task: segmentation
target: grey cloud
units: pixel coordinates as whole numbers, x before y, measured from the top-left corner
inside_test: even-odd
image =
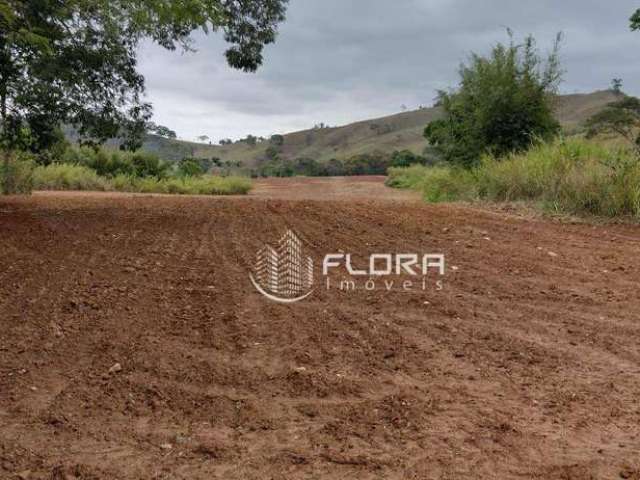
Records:
[[[457,67],[471,51],[486,52],[495,42],[507,40],[505,27],[513,29],[519,39],[530,33],[536,36],[543,51],[550,47],[556,31],[566,32],[562,55],[567,72],[562,90],[566,92],[605,89],[614,76],[623,77],[628,93],[640,94],[637,82],[639,71],[636,55],[640,34],[628,32],[628,18],[637,6],[634,1],[556,0],[523,1],[517,0],[320,0],[291,0],[287,21],[283,24],[276,44],[267,47],[264,65],[256,75],[233,71],[226,66],[223,55],[225,44],[218,36],[197,36],[197,53],[178,54],[147,44],[141,50],[140,63],[147,80],[149,99],[154,103],[156,121],[173,127],[186,139],[204,133],[214,138],[237,137],[251,133],[259,135],[307,128],[320,121],[334,125],[397,112],[403,103],[411,107],[430,103],[436,89],[455,85]]]

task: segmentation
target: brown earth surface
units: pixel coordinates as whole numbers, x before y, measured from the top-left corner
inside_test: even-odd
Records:
[[[218,198],[107,194],[38,193],[28,198],[0,198],[0,478],[45,479],[524,479],[640,479],[640,237],[637,226],[569,224],[461,206],[421,204],[411,193],[390,191],[377,178],[261,181],[249,198]],[[402,291],[396,282],[391,290],[326,290],[320,266],[326,252],[351,252],[358,267],[370,253],[445,253],[448,267],[440,291],[431,272],[424,290]],[[289,305],[270,302],[254,289],[248,277],[258,248],[276,241],[288,227],[298,233],[316,264],[316,289],[307,300]],[[334,271],[331,281],[346,278],[346,272]]]

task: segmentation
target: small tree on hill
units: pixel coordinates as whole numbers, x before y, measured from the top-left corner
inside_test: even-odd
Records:
[[[619,78],[613,78],[611,84],[611,91],[617,95],[618,95],[622,94],[623,80]]]
[[[177,136],[176,132],[167,127],[162,125],[158,125],[152,122],[148,122],[147,126],[147,130],[149,133],[153,133],[162,137],[176,140]]]
[[[640,99],[628,96],[621,100],[610,104],[606,108],[589,119],[587,123],[588,131],[586,136],[591,137],[603,133],[612,133],[620,136],[630,143],[633,147],[636,153],[640,156],[640,114]]]
[[[559,33],[552,52],[544,62],[539,55],[534,38],[529,35],[522,45],[515,45],[512,39],[509,45],[497,44],[487,58],[472,53],[469,64],[463,64],[460,69],[460,84],[457,90],[449,92],[440,92],[438,102],[444,110],[444,118],[430,123],[425,130],[424,135],[446,161],[467,167],[475,165],[483,154],[490,153],[500,156],[516,151],[526,150],[536,139],[547,139],[556,135],[560,127],[553,114],[552,100],[555,95],[562,76],[559,60],[559,48],[561,37]]]

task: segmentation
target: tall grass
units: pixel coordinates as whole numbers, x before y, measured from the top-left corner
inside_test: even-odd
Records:
[[[428,167],[416,164],[406,167],[392,167],[388,169],[388,177],[386,181],[387,186],[398,188],[418,190],[422,189],[427,172],[433,171],[438,167]]]
[[[191,195],[240,195],[248,193],[252,187],[252,183],[250,179],[245,177],[237,177],[233,176],[223,177],[204,175],[203,176],[160,179],[153,177],[139,178],[119,176],[112,180],[113,189],[120,191],[148,193],[157,193]]]
[[[155,177],[146,177],[140,178],[123,174],[118,175],[110,179],[98,175],[94,170],[84,166],[69,164],[53,164],[46,166],[37,166],[33,172],[33,188],[41,190],[78,190],[111,191],[176,194],[220,195],[247,194],[253,186],[249,178],[232,176],[226,177],[219,177],[208,175],[193,177],[173,177],[159,179]]]
[[[0,161],[0,194],[28,194],[32,191],[33,185],[33,170],[35,163],[32,157],[27,154],[19,153],[8,154],[8,158],[4,156],[4,152],[0,152],[3,153],[0,157],[4,157]]]
[[[39,166],[34,169],[33,174],[33,188],[37,190],[85,190],[104,191],[110,189],[110,185],[108,180],[100,176],[93,170],[85,166],[69,164],[52,164],[47,166]]]
[[[574,214],[586,214],[611,217],[624,216],[640,217],[640,161],[631,153],[623,149],[605,146],[578,138],[537,145],[525,153],[511,155],[503,159],[486,156],[479,166],[471,170],[465,170],[446,167],[427,168],[423,167],[412,167],[408,169],[391,169],[389,184],[421,190],[426,200],[431,202],[465,200],[516,201],[522,200],[534,202],[551,211]]]

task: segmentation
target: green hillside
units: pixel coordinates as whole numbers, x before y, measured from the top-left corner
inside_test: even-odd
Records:
[[[378,151],[388,153],[398,150],[407,149],[420,154],[426,146],[426,142],[422,135],[424,127],[431,121],[438,118],[441,113],[438,108],[425,108],[385,117],[363,121],[339,127],[304,130],[284,135],[284,144],[279,149],[279,157],[286,159],[307,157],[322,161],[333,158],[344,159],[358,154]],[[209,145],[162,138],[151,134],[144,144],[144,149],[155,152],[167,160],[178,160],[186,156],[217,157],[224,161],[240,162],[246,166],[254,166],[265,157],[266,151],[270,146],[270,142],[259,142],[253,146],[240,142],[225,146]],[[558,118],[567,132],[575,132],[585,120],[616,98],[612,91],[601,91],[590,94],[580,94],[566,95],[558,97],[556,110]]]

